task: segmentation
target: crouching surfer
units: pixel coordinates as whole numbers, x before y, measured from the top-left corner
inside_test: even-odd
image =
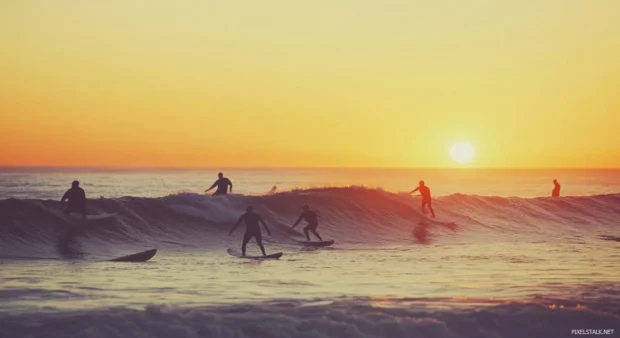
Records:
[[[246,226],[246,232],[245,232],[242,244],[242,255],[245,256],[246,250],[246,245],[253,236],[255,238],[256,242],[260,248],[263,256],[267,256],[262,242],[262,236],[260,227],[258,222],[262,223],[268,235],[271,235],[269,230],[266,224],[260,215],[254,212],[252,206],[248,206],[245,213],[241,216],[233,228],[229,231],[229,237],[233,232],[241,223],[241,222],[245,222]]]
[[[313,211],[311,211],[308,205],[304,205],[303,210],[297,221],[296,221],[292,227],[293,228],[298,225],[301,221],[305,219],[308,224],[303,229],[305,235],[308,241],[310,241],[309,230],[322,242],[322,238],[321,237],[316,230],[318,226],[318,221],[317,214]]]
[[[82,214],[83,219],[86,219],[86,198],[85,193],[83,189],[79,187],[79,181],[72,181],[72,188],[66,191],[61,200],[61,208],[64,207],[65,200],[68,200],[68,206],[64,210],[64,214],[69,215],[74,212],[78,212]]]

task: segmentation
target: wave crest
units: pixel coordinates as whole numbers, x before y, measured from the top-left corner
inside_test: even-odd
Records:
[[[579,197],[547,198],[511,198],[457,194],[434,199],[434,208],[438,216],[438,220],[428,220],[421,214],[419,197],[360,187],[325,188],[289,191],[266,196],[231,195],[214,197],[206,195],[182,193],[159,198],[145,198],[127,197],[111,199],[100,198],[88,201],[89,213],[118,213],[117,218],[84,224],[65,218],[60,212],[58,202],[49,200],[26,200],[10,199],[0,201],[0,256],[5,257],[53,257],[59,253],[58,243],[65,239],[69,229],[79,229],[72,235],[81,238],[82,252],[103,253],[112,245],[152,246],[167,242],[211,248],[225,245],[225,235],[247,206],[251,205],[265,218],[273,233],[271,241],[285,243],[300,233],[289,228],[300,214],[302,204],[308,204],[319,213],[319,231],[324,238],[333,238],[342,244],[376,245],[401,243],[409,243],[413,239],[424,243],[429,233],[437,240],[492,232],[495,236],[530,235],[563,235],[578,236],[585,231],[605,234],[611,229],[616,229],[620,213],[620,194]],[[455,221],[458,227],[446,226]]]

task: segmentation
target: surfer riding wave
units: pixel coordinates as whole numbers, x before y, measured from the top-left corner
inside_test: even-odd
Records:
[[[308,222],[307,226],[303,228],[304,233],[308,241],[310,241],[309,230],[322,242],[323,241],[321,237],[316,230],[318,226],[318,221],[317,214],[313,211],[311,211],[308,205],[304,205],[302,213],[292,227],[293,228],[299,224],[302,220],[306,220]]]
[[[205,193],[208,192],[217,186],[217,189],[213,196],[222,195],[226,195],[229,193],[227,192],[232,192],[233,185],[231,181],[227,178],[223,176],[223,173],[218,173],[218,178],[209,189],[205,190]]]

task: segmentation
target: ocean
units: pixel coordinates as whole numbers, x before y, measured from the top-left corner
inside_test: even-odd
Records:
[[[0,337],[448,337],[567,337],[585,334],[620,336],[620,170],[394,169],[220,169],[78,168],[0,168]],[[228,247],[239,250],[244,230],[242,225],[229,237],[228,232],[249,204],[264,217],[272,236],[262,235],[267,253],[284,252],[280,260],[258,261],[236,258],[227,254]],[[89,214],[117,213],[115,218],[84,223],[61,215],[59,198],[78,179],[87,193]],[[319,215],[318,233],[336,243],[328,248],[310,248],[296,244],[304,224],[290,229],[306,203]],[[420,196],[407,194],[423,179],[431,190],[437,219],[430,219],[420,211]],[[216,178],[219,170],[233,181],[233,195],[215,197],[203,194]],[[157,255],[146,263],[125,263],[106,260],[157,247]],[[554,178],[562,184],[561,198],[550,198]],[[253,241],[248,244],[248,255],[261,253]],[[266,194],[276,185],[276,193]]]

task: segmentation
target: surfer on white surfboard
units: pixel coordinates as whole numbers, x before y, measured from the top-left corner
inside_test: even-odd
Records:
[[[241,216],[233,228],[229,231],[229,237],[235,229],[242,223],[240,222],[245,222],[246,226],[246,232],[245,232],[242,244],[242,256],[245,256],[246,250],[246,245],[253,236],[255,238],[256,242],[260,248],[263,256],[267,256],[262,242],[262,236],[259,224],[259,222],[262,223],[268,235],[271,235],[269,230],[266,224],[260,215],[254,212],[252,206],[248,206],[245,213]]]
[[[432,206],[431,195],[430,190],[428,186],[425,186],[425,182],[424,181],[420,181],[419,183],[419,187],[418,187],[410,192],[410,194],[415,193],[413,192],[419,191],[422,197],[422,209],[423,213],[426,213],[425,207],[428,206],[429,209],[433,218],[435,218],[435,214],[433,209]]]
[[[218,180],[216,180],[210,188],[205,191],[205,193],[208,192],[217,186],[217,189],[213,196],[222,195],[227,195],[229,191],[232,192],[232,190],[233,186],[231,181],[227,178],[223,176],[223,173],[218,173]]]
[[[86,219],[86,198],[85,193],[83,189],[79,187],[79,183],[77,180],[72,182],[72,188],[66,191],[61,200],[61,208],[64,207],[65,200],[68,200],[68,205],[66,209],[64,209],[64,214],[69,215],[74,212],[78,212],[82,214],[83,219]]]
[[[322,242],[323,241],[321,237],[316,230],[318,226],[318,219],[316,213],[313,211],[311,211],[308,205],[304,205],[303,210],[297,221],[296,221],[292,227],[293,228],[299,224],[304,218],[308,223],[303,229],[305,235],[308,241],[310,241],[309,230]]]

